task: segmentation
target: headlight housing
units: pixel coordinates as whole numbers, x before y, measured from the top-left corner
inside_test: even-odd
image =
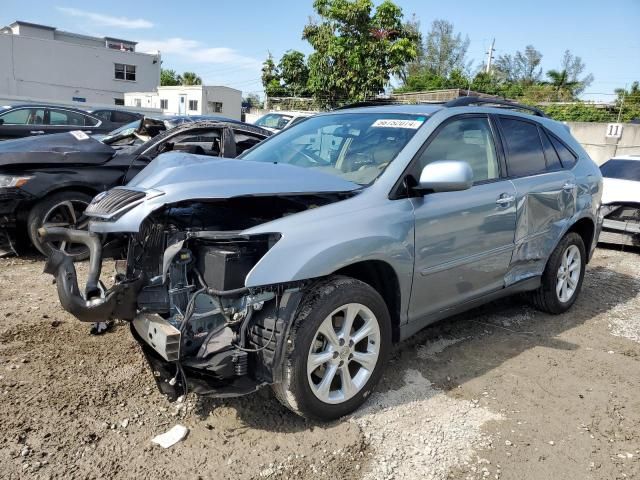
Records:
[[[11,187],[18,188],[24,186],[27,182],[33,178],[32,176],[22,176],[4,175],[0,175],[0,188],[13,188]]]

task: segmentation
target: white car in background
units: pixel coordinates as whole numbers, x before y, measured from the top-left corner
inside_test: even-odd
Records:
[[[298,111],[273,111],[257,119],[253,124],[256,125],[276,133],[297,123],[308,117],[315,115],[318,112]]]
[[[605,243],[612,243],[633,246],[640,246],[640,155],[626,155],[612,158],[600,166],[603,179],[603,192],[601,213],[604,218],[602,232],[598,241]]]

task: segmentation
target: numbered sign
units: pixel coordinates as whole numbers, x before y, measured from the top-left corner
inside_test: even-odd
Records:
[[[621,138],[623,129],[623,124],[619,123],[611,123],[607,125],[606,133],[606,137],[609,138]]]

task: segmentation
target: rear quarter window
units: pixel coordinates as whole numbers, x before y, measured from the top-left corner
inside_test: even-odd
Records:
[[[500,123],[506,145],[507,153],[507,165],[508,175],[514,177],[534,175],[546,171],[546,163],[542,145],[536,124],[512,118],[504,117],[500,117]]]
[[[566,145],[552,134],[549,136],[552,143],[555,149],[556,150],[564,168],[571,168],[576,164],[577,157]]]

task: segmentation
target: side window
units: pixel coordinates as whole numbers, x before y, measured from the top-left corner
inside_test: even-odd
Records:
[[[562,169],[562,165],[559,157],[548,136],[544,130],[540,128],[540,136],[542,141],[544,152],[546,158],[548,170],[555,170]]]
[[[242,132],[234,129],[234,135],[236,143],[236,150],[237,156],[252,147],[264,139],[259,136],[248,133]]]
[[[511,118],[501,117],[500,122],[505,139],[507,150],[507,168],[509,176],[524,176],[533,175],[544,172],[546,169],[545,157],[543,151],[537,125],[532,123]]]
[[[120,123],[129,123],[135,120],[136,120],[137,117],[126,112],[118,111],[113,111],[112,120],[113,122]]]
[[[98,111],[92,112],[92,115],[104,121],[110,121],[111,113],[110,111],[106,110],[104,111]]]
[[[44,109],[30,109],[27,108],[23,109],[19,109],[6,113],[0,117],[3,121],[3,125],[40,125],[44,124]]]
[[[550,139],[557,152],[561,162],[564,168],[571,168],[575,165],[577,158],[564,144],[553,135],[549,135]]]
[[[96,124],[96,121],[90,117],[83,115],[79,113],[65,110],[60,110],[50,109],[50,125],[67,126],[76,126],[80,127],[85,126],[92,126]]]
[[[419,159],[420,171],[428,164],[434,161],[449,160],[465,161],[472,167],[475,183],[500,177],[496,152],[488,119],[484,117],[472,117],[455,120],[447,124],[440,130],[421,155]]]

